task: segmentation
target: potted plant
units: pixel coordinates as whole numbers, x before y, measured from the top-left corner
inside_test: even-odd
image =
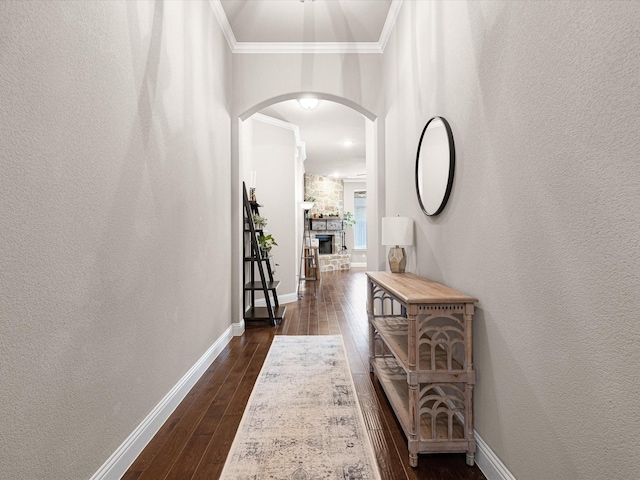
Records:
[[[267,219],[256,214],[254,215],[253,216],[253,221],[256,228],[262,230],[267,224]]]
[[[273,246],[278,246],[271,234],[267,235],[263,235],[258,238],[259,247],[264,257],[268,257],[270,251]]]
[[[344,218],[343,218],[347,226],[351,226],[352,227],[354,226],[356,222],[354,217],[352,213],[347,211],[347,212],[344,213]]]

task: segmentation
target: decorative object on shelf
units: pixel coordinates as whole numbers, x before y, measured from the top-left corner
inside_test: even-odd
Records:
[[[449,123],[442,117],[434,117],[429,120],[424,128],[419,141],[416,162],[415,178],[418,201],[424,213],[430,217],[441,213],[447,202],[451,192],[453,182],[455,166],[455,150],[452,132]]]
[[[326,221],[326,229],[329,230],[343,230],[343,221],[340,219],[331,219]]]
[[[256,214],[254,214],[253,217],[254,225],[259,229],[264,229],[264,228],[267,224],[267,219]]]
[[[273,246],[278,246],[271,234],[267,235],[263,235],[258,238],[258,242],[260,247],[260,249],[263,253],[265,257],[267,257]]]
[[[388,259],[391,272],[396,273],[404,273],[406,266],[406,257],[405,250],[400,246],[409,246],[413,245],[413,219],[409,217],[382,217],[382,245],[392,246],[389,251]]]
[[[326,219],[322,218],[318,219],[310,219],[311,230],[316,231],[340,231],[344,229],[344,220],[334,217],[333,219]]]
[[[251,178],[249,192],[249,201],[252,202],[256,202],[256,192],[257,173],[254,169],[254,171],[251,171]]]

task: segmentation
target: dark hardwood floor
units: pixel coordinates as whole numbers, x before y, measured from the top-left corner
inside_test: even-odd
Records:
[[[418,468],[409,467],[406,439],[378,383],[368,371],[368,334],[366,308],[366,278],[363,269],[354,269],[348,272],[334,272],[323,274],[321,287],[314,298],[312,286],[301,301],[287,305],[286,319],[276,328],[263,324],[249,324],[241,337],[234,337],[193,388],[125,474],[124,480],[201,479],[213,480],[219,477],[249,396],[273,339],[274,335],[315,335],[338,334],[343,336],[357,393],[379,465],[382,480],[410,479],[415,480],[485,479],[478,467],[467,467],[464,454],[420,455]]]

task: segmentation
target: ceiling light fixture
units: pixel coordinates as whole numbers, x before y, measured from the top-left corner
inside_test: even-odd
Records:
[[[319,99],[310,97],[304,97],[306,98],[302,98],[298,99],[299,102],[301,106],[305,109],[309,110],[313,109],[317,107],[319,103]]]
[[[345,140],[343,143],[346,148],[347,146],[347,148],[352,146],[354,142],[350,140]]]
[[[301,3],[304,3],[306,1],[304,0],[300,0]],[[309,0],[307,1],[313,2],[316,0]]]

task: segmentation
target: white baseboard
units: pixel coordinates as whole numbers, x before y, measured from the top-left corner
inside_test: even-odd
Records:
[[[299,299],[296,293],[288,293],[290,294],[278,295],[278,297],[279,303],[282,304],[295,302]],[[260,299],[256,299],[256,306],[266,306],[266,303],[263,297]]]
[[[476,441],[476,445],[475,462],[488,480],[517,480],[515,478],[488,445],[478,434],[474,428],[474,437]],[[461,424],[464,424],[464,418],[461,412],[457,412],[455,416]],[[436,391],[446,399],[446,395],[441,387],[436,387]],[[448,402],[451,409],[455,408],[452,401],[450,399]]]
[[[478,433],[474,431],[477,449],[475,459],[476,464],[488,480],[516,480],[516,479],[502,462],[478,434]]]
[[[91,478],[91,480],[119,480],[183,399],[231,339],[235,330],[235,325],[241,324],[232,324],[215,342],[196,363],[165,396],[160,402],[119,447]]]
[[[245,322],[246,321],[242,320],[240,322],[232,324],[232,328],[233,336],[240,336],[244,333],[245,329]]]
[[[297,293],[293,292],[295,293],[291,293],[280,296],[279,294],[278,299],[279,297],[279,303],[283,304],[296,302],[298,301],[298,297]]]

